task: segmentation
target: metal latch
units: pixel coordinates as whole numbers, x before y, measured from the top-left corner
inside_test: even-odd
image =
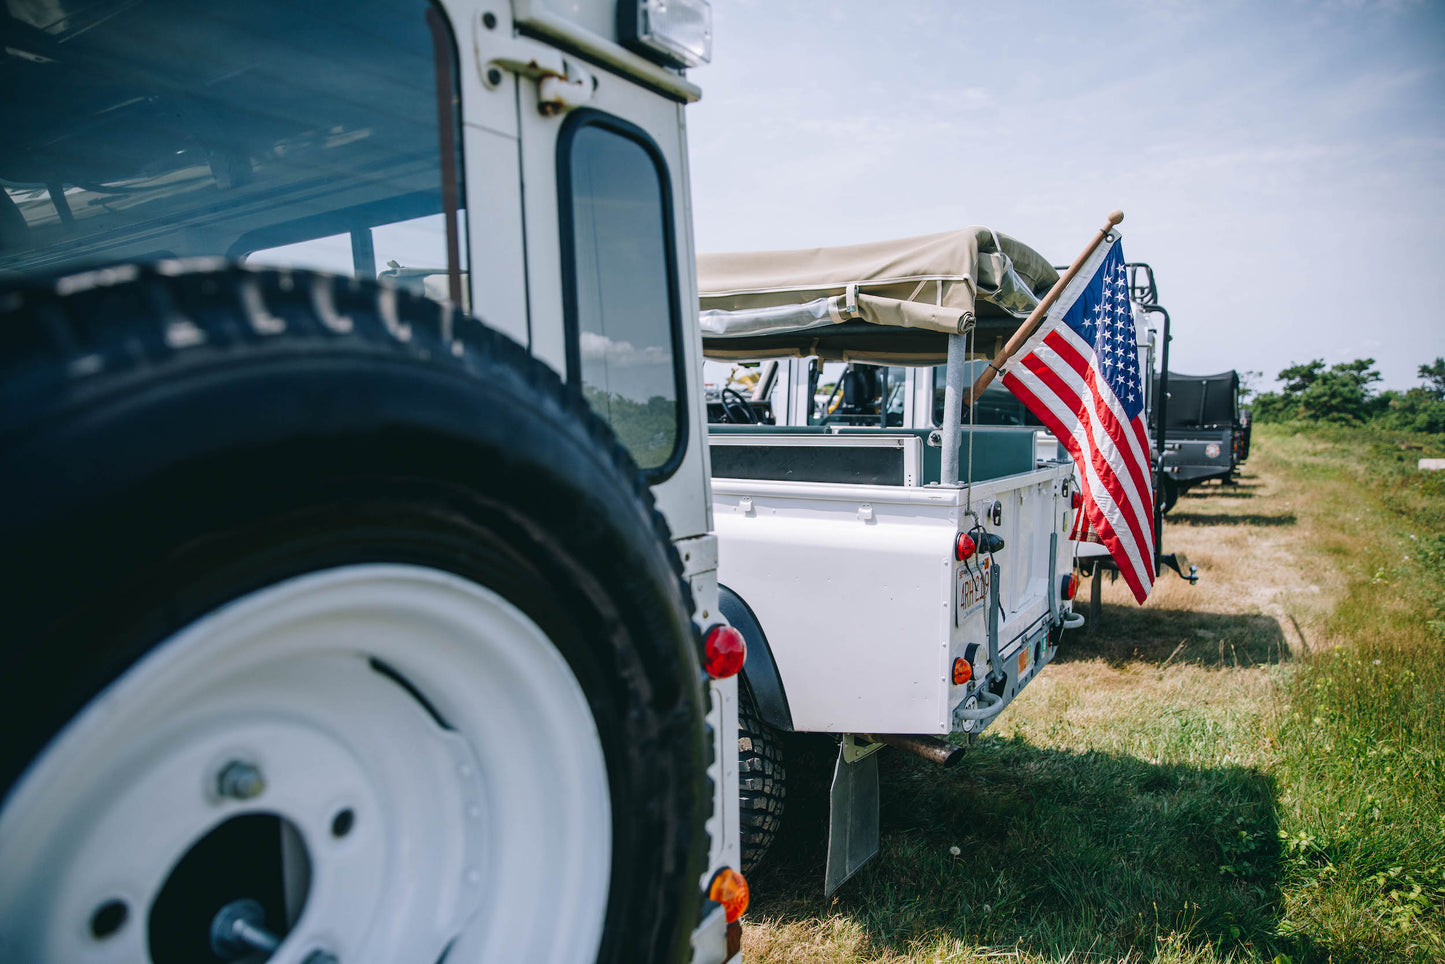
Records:
[[[589,103],[596,87],[596,81],[592,74],[580,65],[571,61],[566,61],[563,76],[552,75],[541,78],[538,83],[539,109],[545,116],[552,116]]]
[[[597,84],[594,76],[581,64],[564,58],[554,50],[529,51],[525,54],[497,56],[488,62],[488,69],[483,71],[484,86],[495,88],[500,82],[500,71],[506,71],[537,81],[538,109],[544,116],[554,116],[590,102]]]
[[[990,501],[976,503],[972,506],[972,510],[979,519],[988,521],[995,526],[1001,525],[1002,519],[1002,503],[997,500],[988,500]]]

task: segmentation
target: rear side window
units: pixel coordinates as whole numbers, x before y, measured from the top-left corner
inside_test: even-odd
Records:
[[[446,297],[467,269],[460,241],[465,205],[460,193],[456,71],[452,36],[441,12],[426,0],[377,0],[360,5],[342,0],[249,0],[245,4],[151,0],[83,4],[11,3],[9,19],[1,12],[0,90],[26,92],[0,101],[0,282],[121,262],[218,255],[263,264],[313,268],[366,278],[384,276],[424,294]]]
[[[564,291],[568,330],[568,378],[580,386],[589,403],[610,425],[641,468],[654,480],[669,473],[680,457],[684,440],[679,319],[671,208],[665,165],[658,151],[640,130],[596,112],[579,112],[564,130],[559,142]]]

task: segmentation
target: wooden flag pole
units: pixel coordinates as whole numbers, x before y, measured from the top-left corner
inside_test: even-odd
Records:
[[[971,406],[994,379],[996,375],[1001,373],[1001,368],[1035,332],[1048,311],[1055,303],[1084,264],[1115,226],[1122,222],[1124,215],[1122,211],[1116,209],[1109,214],[1106,223],[1035,308],[977,379],[970,390],[965,402]]]

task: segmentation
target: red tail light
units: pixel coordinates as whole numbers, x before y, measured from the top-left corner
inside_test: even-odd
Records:
[[[1077,510],[1083,506],[1083,497],[1081,493],[1075,490],[1071,495],[1070,500],[1072,509]]]
[[[955,549],[956,560],[962,562],[973,556],[977,552],[977,547],[974,540],[967,533],[960,533],[957,539]]]
[[[963,685],[969,682],[972,678],[972,666],[968,661],[961,657],[954,660],[952,671],[952,677],[955,685]]]
[[[1078,590],[1079,582],[1076,574],[1071,573],[1061,578],[1061,597],[1065,600],[1073,600]]]
[[[731,868],[724,867],[714,877],[709,888],[708,898],[722,905],[728,922],[736,921],[746,912],[749,902],[749,887],[742,874]]]
[[[746,645],[742,634],[732,626],[719,625],[712,628],[706,636],[704,651],[704,669],[711,678],[720,679],[731,677],[742,669],[746,658]]]

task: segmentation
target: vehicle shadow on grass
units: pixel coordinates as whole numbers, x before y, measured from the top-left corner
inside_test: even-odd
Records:
[[[1298,522],[1296,514],[1287,512],[1273,514],[1253,513],[1207,513],[1192,511],[1179,506],[1166,516],[1166,525],[1181,525],[1193,527],[1224,525],[1239,525],[1257,527],[1285,527],[1294,525]]]
[[[1181,505],[1190,500],[1215,498],[1232,499],[1245,499],[1254,498],[1264,486],[1261,482],[1253,481],[1254,476],[1247,476],[1229,485],[1213,482],[1202,483],[1191,487],[1181,495]]]
[[[1214,947],[1222,958],[1235,950],[1270,961],[1276,953],[1298,954],[1299,945],[1278,935],[1282,910],[1280,845],[1274,781],[1252,768],[1156,764],[1126,755],[1041,749],[1022,740],[985,737],[970,748],[962,766],[946,771],[891,749],[880,755],[881,853],[830,900],[822,896],[826,841],[828,770],[789,772],[788,811],[768,862],[750,875],[754,900],[750,916],[785,925],[844,916],[863,932],[866,946],[848,949],[856,957],[920,954],[955,943],[1073,960],[1081,950],[1089,959],[1152,958],[1162,947]]]
[[[1214,613],[1105,603],[1101,609],[1100,630],[1092,633],[1088,627],[1065,633],[1053,663],[1101,659],[1113,666],[1140,661],[1157,665],[1184,663],[1212,668],[1248,666],[1286,662],[1291,659],[1290,647],[1277,619],[1267,615]],[[1081,611],[1087,604],[1075,603]]]

